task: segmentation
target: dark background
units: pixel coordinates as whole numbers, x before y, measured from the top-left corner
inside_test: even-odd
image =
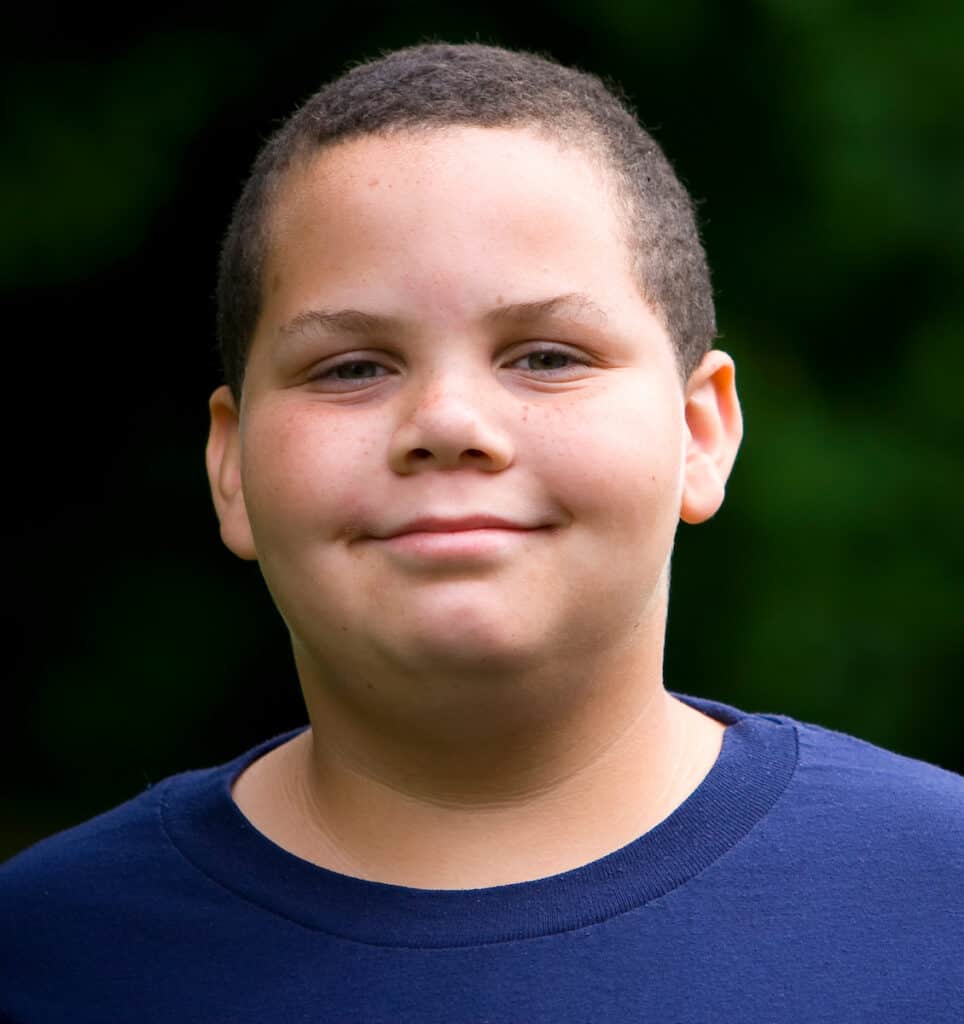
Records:
[[[539,50],[620,81],[698,199],[718,297],[722,343],[737,359],[748,433],[723,512],[706,527],[682,529],[675,559],[667,676],[671,688],[816,721],[962,771],[964,416],[960,349],[964,325],[964,74],[964,4],[923,0],[915,5],[791,0],[714,3],[509,4],[304,5],[278,0],[269,6],[176,5],[129,21],[83,6],[31,5],[8,18],[3,56],[5,158],[0,169],[0,285],[4,293],[3,400],[6,642],[0,856],[122,800],[171,772],[219,761],[304,719],[284,631],[256,571],[221,548],[203,470],[207,395],[220,380],[214,350],[212,294],[219,237],[255,151],[280,117],[348,63],[423,39],[475,40]]]

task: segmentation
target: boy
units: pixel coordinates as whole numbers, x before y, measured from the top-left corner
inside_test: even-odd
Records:
[[[964,989],[964,786],[958,777],[813,727],[666,693],[661,666],[672,543],[678,518],[697,524],[717,511],[742,433],[732,360],[710,346],[715,332],[709,280],[689,200],[657,146],[598,80],[531,56],[486,47],[429,45],[398,52],[352,71],[308,100],[262,151],[239,203],[222,252],[219,320],[227,383],[212,395],[208,468],[223,541],[242,558],[256,559],[288,628],[311,725],[215,769],[175,776],[122,807],[16,857],[3,869],[0,1010],[14,1022],[55,1021],[953,1021]]]

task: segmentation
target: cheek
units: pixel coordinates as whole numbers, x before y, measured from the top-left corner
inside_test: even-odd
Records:
[[[273,546],[293,544],[306,532],[323,535],[344,533],[360,513],[365,481],[371,479],[372,439],[363,432],[348,429],[334,417],[300,416],[291,415],[260,423],[248,432],[242,451],[242,479],[248,512],[256,539],[269,540]]]
[[[547,474],[559,497],[573,512],[621,519],[632,523],[641,517],[651,521],[654,515],[663,515],[675,523],[678,513],[681,476],[681,422],[672,409],[649,409],[634,396],[632,400],[586,403],[569,415],[556,414],[556,423],[549,422],[540,442]]]

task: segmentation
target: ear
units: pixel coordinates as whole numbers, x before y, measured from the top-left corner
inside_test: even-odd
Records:
[[[239,413],[231,391],[226,385],[214,390],[209,402],[210,428],[206,452],[206,465],[213,500],[220,523],[220,531],[223,542],[234,553],[245,560],[254,560],[257,556],[248,518],[241,483],[241,453]]]
[[[724,352],[713,350],[707,354],[691,375],[686,387],[685,408],[687,436],[680,516],[683,521],[692,524],[703,522],[713,516],[722,504],[726,482],[733,465],[743,432],[742,416],[735,386],[735,367],[732,359]]]

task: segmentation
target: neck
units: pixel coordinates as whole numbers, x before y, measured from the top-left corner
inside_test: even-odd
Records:
[[[312,729],[253,764],[237,781],[234,798],[253,824],[289,852],[344,874],[411,887],[463,889],[513,883],[562,872],[596,859],[632,841],[672,812],[696,787],[715,761],[723,735],[721,726],[666,694],[661,681],[661,646],[644,645],[602,664],[556,666],[514,676],[501,670],[497,678],[417,679],[423,702],[408,700],[409,715],[394,708],[358,709],[347,679],[335,679],[298,660]],[[381,676],[378,693],[412,693],[412,680],[396,680],[393,687]]]

